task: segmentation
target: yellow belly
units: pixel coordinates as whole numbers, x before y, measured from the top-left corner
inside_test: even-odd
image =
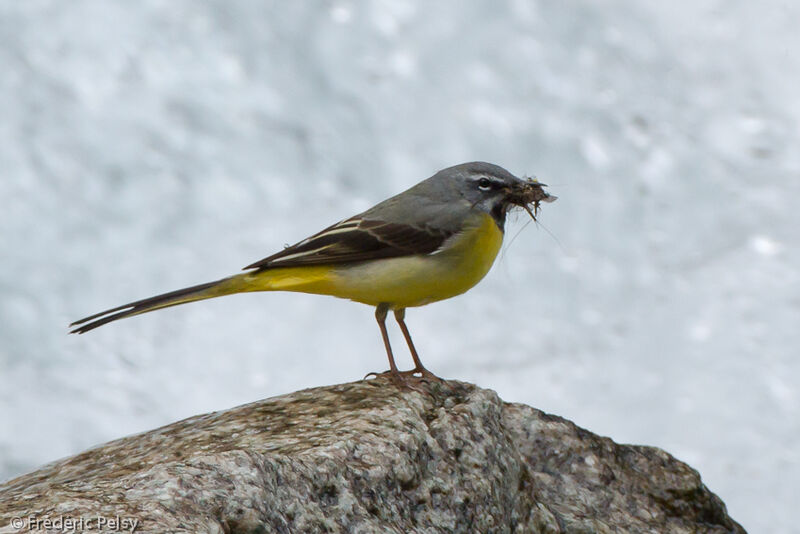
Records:
[[[419,306],[458,295],[470,289],[488,273],[502,244],[503,234],[489,214],[482,214],[476,225],[453,237],[443,250],[434,254],[382,259],[337,267],[327,266],[280,268],[252,274],[248,273],[241,275],[242,291],[282,290],[331,295],[373,305],[388,303],[392,309]]]

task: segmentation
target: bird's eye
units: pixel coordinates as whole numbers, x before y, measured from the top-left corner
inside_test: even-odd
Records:
[[[484,177],[485,178],[481,178],[478,182],[478,188],[483,191],[488,191],[492,188],[492,184],[490,180]]]

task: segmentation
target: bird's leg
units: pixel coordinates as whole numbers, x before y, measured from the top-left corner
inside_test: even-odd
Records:
[[[380,328],[389,361],[390,368],[389,373],[394,381],[399,382],[403,382],[402,376],[395,363],[385,323],[389,308],[389,305],[385,303],[381,303],[376,308],[375,316]],[[378,374],[376,373],[371,373],[366,376],[372,374]]]
[[[405,314],[405,307],[394,310],[395,318],[405,338],[415,365],[414,369],[403,374],[414,375],[418,373],[424,378],[440,381],[441,379],[426,369],[423,365],[418,355],[404,320]]]

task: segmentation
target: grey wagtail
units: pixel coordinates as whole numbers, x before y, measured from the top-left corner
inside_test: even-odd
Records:
[[[245,268],[244,273],[133,302],[101,312],[72,323],[72,333],[84,333],[115,320],[185,303],[242,292],[267,291],[292,291],[337,296],[377,307],[376,316],[388,356],[391,377],[402,382],[405,376],[436,378],[421,363],[404,320],[405,308],[420,306],[459,295],[472,287],[488,273],[502,244],[506,214],[514,206],[523,208],[535,219],[540,202],[553,202],[556,198],[543,190],[544,184],[531,179],[522,180],[495,164],[471,162],[444,169],[407,190]],[[388,310],[393,311],[416,365],[413,370],[400,373],[395,363],[385,323]]]

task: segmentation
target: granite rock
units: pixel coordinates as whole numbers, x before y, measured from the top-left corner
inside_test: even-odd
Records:
[[[63,531],[65,526],[43,521],[72,521],[78,530],[155,532],[242,533],[348,532],[447,533],[582,533],[597,532],[710,533],[745,532],[727,515],[724,503],[704,486],[697,471],[655,447],[620,445],[582,429],[568,421],[527,406],[502,402],[494,392],[459,382],[425,383],[417,390],[400,390],[384,377],[371,380],[307,390],[185,420],[155,430],[117,440],[54,463],[0,485],[0,533],[37,530]]]

